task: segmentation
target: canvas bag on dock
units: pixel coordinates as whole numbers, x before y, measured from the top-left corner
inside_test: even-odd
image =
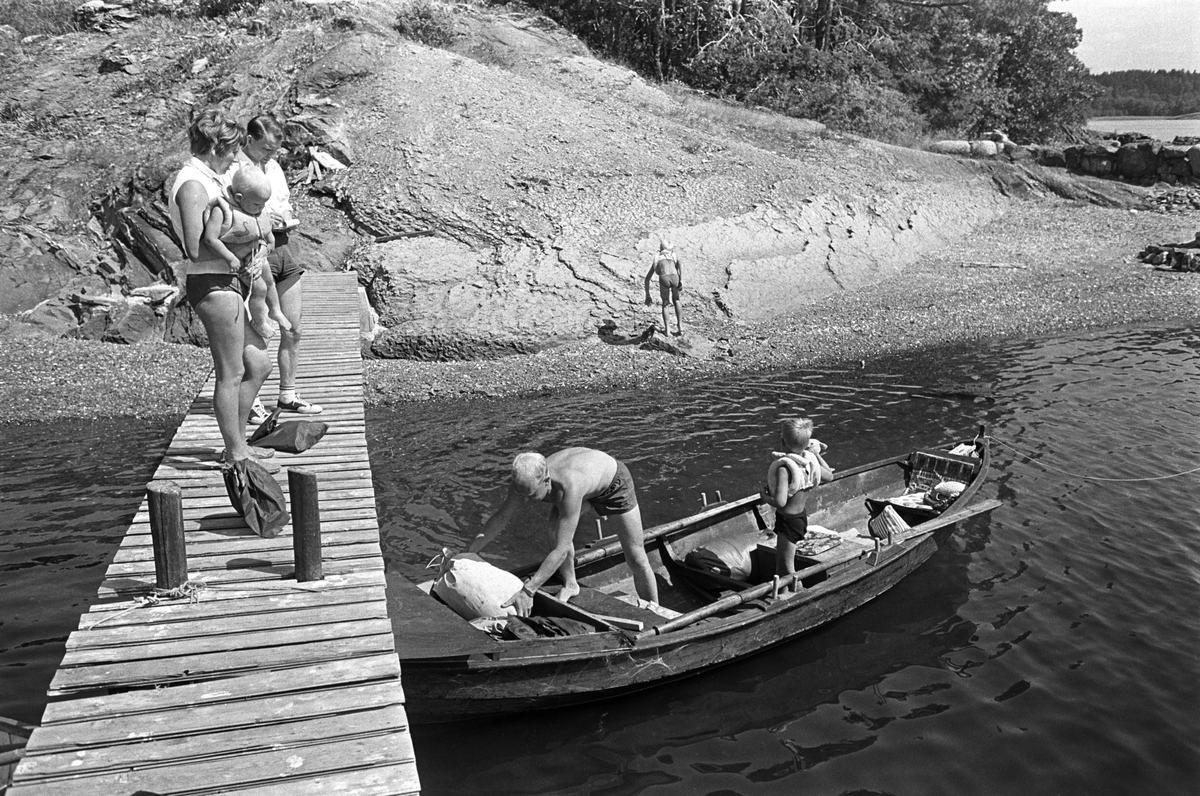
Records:
[[[291,520],[282,488],[264,468],[252,459],[246,458],[223,464],[222,471],[225,486],[233,507],[245,520],[250,529],[262,538],[275,538]]]
[[[325,422],[306,420],[287,421],[282,423],[278,421],[281,410],[276,409],[270,415],[253,433],[248,439],[248,443],[289,453],[299,453],[309,449],[323,437],[329,428]]]

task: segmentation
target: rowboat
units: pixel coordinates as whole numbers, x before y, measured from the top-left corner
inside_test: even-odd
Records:
[[[576,550],[576,570],[582,593],[563,603],[549,584],[535,594],[532,621],[502,620],[467,622],[429,594],[429,583],[415,584],[396,575],[389,575],[390,612],[402,669],[408,716],[413,723],[443,722],[558,707],[606,698],[666,683],[779,645],[832,621],[884,593],[928,559],[937,548],[937,538],[966,519],[996,509],[1000,501],[978,497],[990,468],[990,449],[982,429],[975,439],[952,446],[919,450],[841,471],[809,496],[810,534],[798,544],[795,575],[776,577],[772,508],[758,495],[710,504],[695,515],[646,529],[644,542],[659,584],[659,604],[638,600],[618,539],[608,535]],[[523,578],[537,570],[533,564],[512,571]]]

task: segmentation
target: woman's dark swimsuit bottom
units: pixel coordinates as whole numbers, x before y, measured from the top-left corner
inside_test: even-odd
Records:
[[[237,274],[203,274],[189,275],[186,280],[186,293],[189,304],[194,308],[198,306],[202,300],[212,293],[226,291],[235,292],[244,299],[248,293],[248,288]]]

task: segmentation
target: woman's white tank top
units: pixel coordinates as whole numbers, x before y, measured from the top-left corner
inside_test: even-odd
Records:
[[[168,210],[170,222],[178,238],[182,243],[183,233],[180,210],[176,200],[179,189],[188,181],[196,181],[205,188],[210,203],[224,192],[226,185],[224,179],[196,157],[192,157],[178,172],[168,195]],[[211,258],[197,261],[186,260],[187,273],[229,273],[229,265],[221,258]]]

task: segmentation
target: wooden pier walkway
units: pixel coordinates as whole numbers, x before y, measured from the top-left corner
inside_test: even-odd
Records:
[[[97,603],[83,616],[51,685],[43,725],[33,732],[8,796],[82,796],[237,793],[300,796],[327,794],[417,794],[419,785],[387,603],[372,480],[365,437],[356,276],[351,273],[311,274],[304,277],[304,340],[297,383],[301,394],[326,409],[318,418],[331,425],[325,439],[303,455],[276,454],[284,469],[277,477],[287,492],[287,466],[303,466],[318,473],[325,580],[312,583],[296,582],[290,528],[272,540],[255,536],[232,510],[216,459],[222,446],[213,414],[211,377],[191,407],[154,478],[176,482],[182,490],[189,579],[203,582],[195,598],[139,603],[154,590],[155,571],[147,504],[144,500],[106,574]],[[273,400],[276,373],[262,393]]]

